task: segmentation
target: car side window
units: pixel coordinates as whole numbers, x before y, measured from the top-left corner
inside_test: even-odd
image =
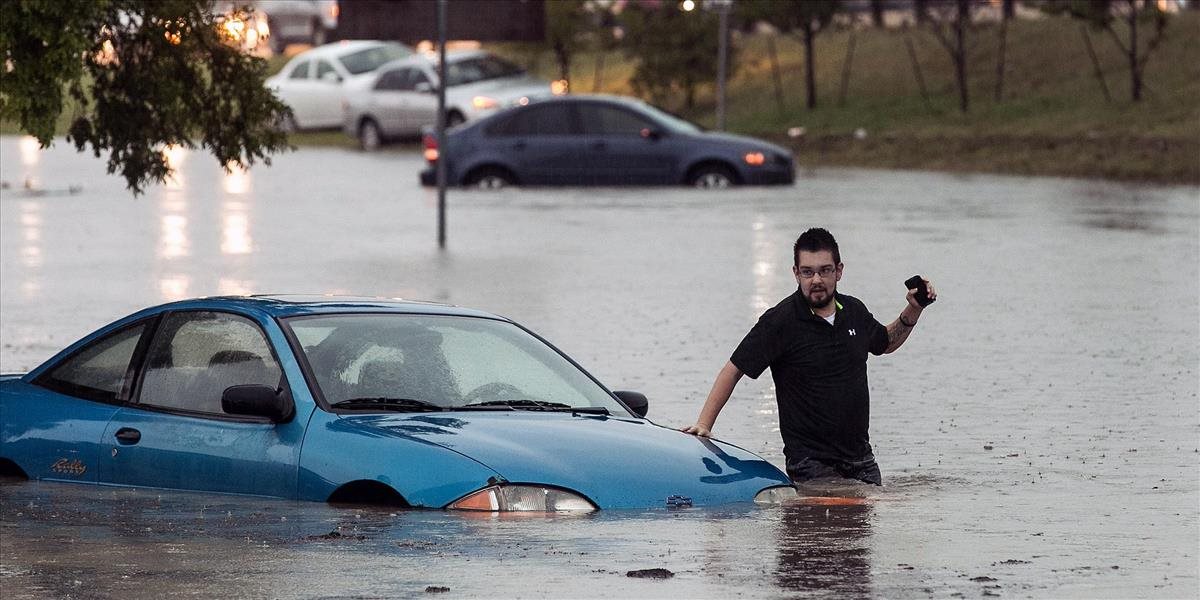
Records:
[[[336,71],[328,61],[320,60],[316,64],[316,78],[320,80],[328,73],[332,73],[337,74]]]
[[[629,111],[613,107],[594,104],[581,104],[580,109],[582,126],[584,134],[609,135],[642,135],[642,130],[654,128],[654,124],[647,120]]]
[[[66,359],[50,371],[38,378],[35,384],[64,394],[102,402],[114,402],[120,400],[130,369],[130,363],[138,343],[146,327],[144,322],[120,330],[90,344]]]
[[[431,83],[431,81],[424,73],[419,70],[413,70],[411,76],[409,89],[415,90],[418,85],[422,83]]]
[[[282,384],[282,372],[261,329],[252,321],[242,316],[217,312],[180,312],[168,315],[159,327],[150,345],[138,400],[140,404],[205,413],[222,414],[221,397],[227,387],[253,384],[277,387]]]
[[[549,105],[531,107],[520,112],[489,130],[491,135],[512,136],[545,135],[571,135],[574,131],[570,106],[564,103],[557,103]]]
[[[295,67],[289,75],[289,79],[308,79],[311,61],[304,61]]]
[[[396,91],[405,89],[405,84],[408,77],[409,69],[393,69],[382,74],[375,84],[374,89],[384,91]]]

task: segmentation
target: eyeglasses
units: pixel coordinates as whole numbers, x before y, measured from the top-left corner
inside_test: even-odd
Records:
[[[827,278],[833,275],[837,271],[837,267],[833,265],[826,265],[816,270],[808,268],[799,268],[797,271],[800,277],[804,279],[810,279],[819,274],[823,278]]]

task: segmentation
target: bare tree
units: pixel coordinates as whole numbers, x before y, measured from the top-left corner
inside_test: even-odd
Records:
[[[1044,11],[1052,13],[1064,13],[1088,23],[1095,29],[1106,31],[1127,60],[1130,77],[1131,98],[1135,102],[1141,101],[1145,87],[1144,70],[1146,62],[1165,37],[1168,15],[1156,2],[1145,0],[1048,0],[1042,7]],[[1140,28],[1145,24],[1153,28],[1152,35],[1142,48],[1139,39]],[[1125,35],[1124,40],[1118,31],[1117,23],[1124,24]],[[1085,38],[1088,43],[1090,48],[1090,38]]]
[[[966,113],[969,108],[969,97],[967,67],[967,39],[969,27],[971,23],[972,3],[968,0],[953,0],[953,2],[942,2],[935,5],[935,10],[931,11],[930,28],[938,40],[950,55],[954,68],[956,84],[959,95],[959,105],[961,112]]]

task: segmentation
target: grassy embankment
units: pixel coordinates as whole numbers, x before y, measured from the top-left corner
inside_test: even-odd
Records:
[[[950,57],[929,31],[858,30],[844,106],[837,103],[849,32],[831,30],[817,38],[816,67],[818,107],[811,111],[804,107],[803,49],[796,37],[777,37],[785,106],[781,110],[776,99],[765,35],[743,37],[739,42],[738,67],[729,85],[727,130],[768,138],[795,149],[801,166],[828,165],[1107,178],[1145,181],[1200,183],[1200,14],[1188,12],[1170,20],[1166,38],[1149,59],[1145,71],[1146,88],[1142,102],[1132,103],[1127,63],[1108,35],[1094,32],[1091,37],[1113,102],[1104,99],[1077,22],[1056,18],[1012,21],[1008,27],[1007,57],[1002,100],[994,100],[999,23],[980,23],[969,39],[969,113],[960,113]],[[600,91],[626,94],[632,66],[608,57]],[[591,92],[594,86],[594,59],[587,55],[572,66],[574,92]],[[704,89],[690,117],[707,126],[714,124],[712,89]],[[929,96],[928,105],[922,98],[903,37],[910,35]],[[548,75],[554,71],[547,55],[537,60],[538,70]],[[805,128],[804,136],[790,139],[785,131],[796,126]],[[862,127],[867,138],[856,139],[853,132]]]
[[[804,107],[803,48],[795,37],[776,38],[785,104],[777,104],[766,35],[739,37],[736,70],[729,84],[727,130],[768,138],[795,149],[801,166],[826,165],[1108,178],[1173,183],[1200,183],[1200,13],[1185,13],[1170,20],[1167,37],[1150,58],[1145,71],[1146,89],[1142,103],[1132,103],[1126,61],[1107,34],[1095,32],[1091,38],[1113,101],[1105,100],[1076,22],[1060,18],[1012,21],[1008,30],[1006,67],[1002,100],[994,100],[999,24],[984,22],[971,31],[969,59],[970,111],[961,114],[949,56],[929,31],[858,30],[845,102],[839,106],[839,90],[850,32],[831,30],[817,38],[816,66],[818,107],[810,111]],[[606,56],[598,91],[628,95],[633,65],[616,52]],[[498,45],[494,49],[519,60],[547,79],[557,75],[550,53],[532,55],[512,46]],[[584,53],[573,62],[573,92],[596,92],[595,56]],[[709,127],[715,122],[712,85],[701,88],[695,109],[667,105]],[[296,145],[354,145],[353,140],[337,131],[295,134]],[[921,95],[905,43],[905,35],[911,38],[929,97],[927,102]],[[271,58],[272,73],[284,65],[285,57]],[[17,133],[14,125],[0,122],[0,133]],[[804,136],[788,137],[787,130],[804,127]],[[66,131],[67,115],[60,119],[60,131]],[[856,139],[854,131],[864,129],[866,138]]]

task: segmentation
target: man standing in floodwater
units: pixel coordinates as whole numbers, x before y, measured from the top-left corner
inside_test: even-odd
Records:
[[[718,375],[695,424],[681,431],[709,438],[716,419],[743,375],[756,379],[769,366],[776,389],[780,426],[788,475],[796,483],[818,478],[841,477],[882,485],[881,474],[869,443],[869,393],[866,366],[867,352],[877,355],[894,352],[905,342],[926,306],[937,297],[929,280],[921,278],[925,288],[911,279],[906,304],[897,319],[885,327],[877,321],[859,299],[836,292],[844,267],[835,238],[823,228],[810,228],[798,237],[793,248],[793,271],[799,290],[764,313],[742,341]]]

